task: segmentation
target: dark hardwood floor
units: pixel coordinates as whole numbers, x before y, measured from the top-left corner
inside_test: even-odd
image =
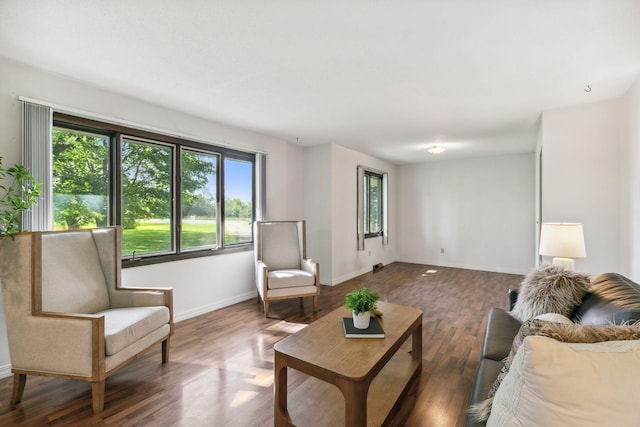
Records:
[[[466,402],[477,367],[487,313],[492,306],[507,306],[507,288],[518,285],[523,276],[395,262],[374,273],[368,273],[333,287],[322,286],[318,313],[313,314],[310,299],[304,301],[304,312],[296,299],[271,304],[270,319],[264,319],[261,306],[254,299],[177,323],[172,341],[169,364],[161,365],[160,346],[107,379],[104,413],[92,415],[89,383],[28,376],[22,403],[12,410],[9,404],[13,378],[0,379],[0,426],[96,426],[107,425],[144,426],[273,426],[273,344],[343,304],[345,294],[354,288],[365,286],[377,290],[385,301],[418,307],[423,310],[423,366],[415,403],[405,426],[455,427],[463,425]],[[291,373],[289,391],[294,394],[295,388],[303,379],[301,374]],[[430,268],[438,271],[432,274],[425,274]]]

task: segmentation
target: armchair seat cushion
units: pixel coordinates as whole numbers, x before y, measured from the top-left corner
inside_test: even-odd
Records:
[[[313,286],[315,283],[315,276],[308,272],[296,269],[288,269],[284,270],[269,271],[268,275],[268,289],[279,289],[296,287],[307,286]]]
[[[105,319],[105,351],[107,357],[115,354],[149,334],[169,323],[170,315],[168,307],[164,306],[149,306],[145,307],[133,307],[110,309],[95,313],[97,315],[104,315]]]

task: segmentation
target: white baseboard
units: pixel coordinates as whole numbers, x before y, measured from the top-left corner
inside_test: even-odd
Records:
[[[370,272],[372,270],[369,268],[365,268],[358,271],[348,273],[332,280],[330,286],[334,286],[348,280],[366,273]]]
[[[11,370],[11,366],[10,364],[8,365],[0,366],[0,379],[5,378],[12,376]]]
[[[252,291],[225,300],[217,301],[216,303],[199,307],[186,311],[178,313],[174,313],[174,322],[178,322],[203,314],[223,308],[240,302],[248,300],[252,298],[257,298],[257,291]]]

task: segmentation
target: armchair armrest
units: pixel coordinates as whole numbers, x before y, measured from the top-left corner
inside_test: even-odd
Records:
[[[169,320],[172,336],[174,331],[173,320],[173,288],[148,288],[124,287],[122,288],[117,288],[112,292],[110,292],[111,304],[112,308],[155,306],[166,306],[169,310]]]
[[[21,326],[19,331],[13,331],[9,335],[12,354],[12,367],[17,374],[21,371],[36,371],[68,376],[70,378],[90,378],[94,380],[101,380],[100,376],[104,369],[100,369],[100,364],[104,364],[104,316],[88,314],[67,314],[44,312],[34,312]],[[23,334],[31,337],[28,341],[20,339]]]
[[[268,268],[266,264],[260,260],[256,260],[256,286],[261,297],[263,297],[267,292],[267,284]]]
[[[315,275],[317,274],[318,268],[319,263],[314,261],[313,259],[309,259],[307,258],[302,260],[301,266],[303,270],[312,274]]]
[[[149,288],[123,287],[115,289],[111,294],[111,304],[112,308],[150,306],[163,306],[172,307],[172,288]]]

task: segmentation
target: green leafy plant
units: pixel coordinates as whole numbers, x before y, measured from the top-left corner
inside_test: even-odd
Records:
[[[20,231],[20,217],[22,212],[30,209],[32,205],[36,203],[37,199],[41,195],[40,185],[32,176],[25,166],[18,164],[8,168],[4,168],[2,164],[2,156],[0,156],[0,238]]]
[[[354,290],[346,295],[345,302],[346,308],[352,310],[356,315],[367,311],[372,312],[376,310],[377,306],[377,302],[380,298],[379,294],[367,288],[360,288]]]

